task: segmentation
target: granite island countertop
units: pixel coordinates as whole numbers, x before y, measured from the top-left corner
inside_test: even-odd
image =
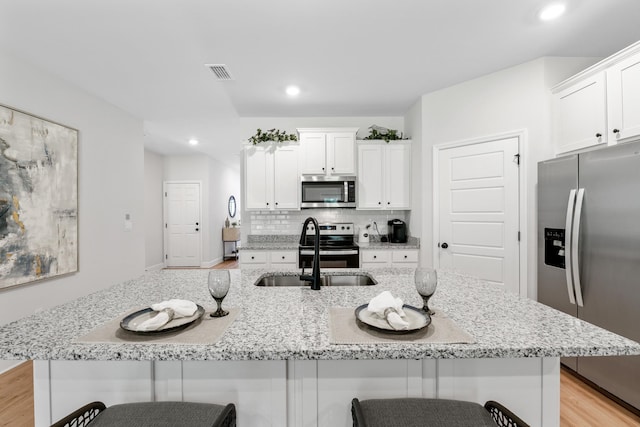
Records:
[[[503,292],[498,286],[454,273],[440,271],[438,288],[429,305],[441,310],[476,339],[474,344],[417,344],[335,345],[329,343],[328,315],[330,306],[354,308],[365,303],[385,289],[412,305],[421,306],[421,300],[414,289],[412,269],[382,269],[368,272],[379,282],[373,287],[328,287],[315,292],[308,288],[287,288],[257,287],[252,284],[266,271],[254,270],[231,270],[232,286],[222,307],[239,307],[242,311],[218,342],[212,345],[127,343],[121,344],[77,343],[76,339],[102,324],[131,312],[138,307],[171,298],[188,298],[211,311],[215,305],[207,290],[207,270],[166,270],[150,272],[135,280],[131,280],[0,327],[0,359],[79,360],[273,360],[296,359],[412,359],[435,358],[497,358],[622,355],[640,354],[639,344],[525,298]],[[339,270],[340,274],[360,272],[362,270]]]

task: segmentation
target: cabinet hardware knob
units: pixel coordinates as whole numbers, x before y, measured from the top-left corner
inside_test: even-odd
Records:
[[[406,255],[404,255],[404,258],[406,259],[409,257]]]
[[[275,202],[276,207],[278,204],[278,202]]]
[[[618,129],[613,129],[613,131],[611,131],[615,134],[617,134],[621,131]]]
[[[331,170],[334,171],[335,169],[336,168],[332,167]]]
[[[446,249],[448,248],[448,244],[445,242],[440,245],[440,246],[442,249]]]
[[[381,202],[378,202],[379,205],[381,205]]]
[[[251,256],[252,261],[254,259],[256,258],[253,256]]]
[[[390,202],[387,202],[387,205],[390,205]]]
[[[282,256],[283,261],[285,258],[285,256]]]
[[[195,225],[198,226],[199,224],[199,222],[196,222]]]
[[[268,203],[267,201],[266,206],[269,206],[269,202]]]
[[[326,169],[323,167],[322,170],[323,171]]]
[[[376,259],[377,257],[378,256],[374,255],[373,258]]]
[[[596,138],[598,138],[602,137],[602,134],[600,133],[596,133]]]

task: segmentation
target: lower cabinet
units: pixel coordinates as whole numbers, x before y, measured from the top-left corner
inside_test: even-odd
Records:
[[[361,268],[366,269],[397,267],[401,267],[414,268],[418,266],[418,249],[390,249],[388,250],[361,250]]]
[[[293,250],[280,250],[276,251],[262,250],[240,250],[240,264],[242,269],[264,269],[269,268],[288,269],[297,269],[297,251]]]

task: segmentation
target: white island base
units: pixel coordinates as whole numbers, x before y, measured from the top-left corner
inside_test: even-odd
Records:
[[[35,426],[47,426],[90,401],[101,400],[108,406],[118,403],[140,401],[164,401],[171,400],[236,404],[239,427],[269,426],[308,427],[351,427],[350,403],[352,398],[430,397],[473,401],[483,404],[488,400],[495,400],[505,405],[532,426],[558,427],[559,423],[560,360],[556,356],[547,358],[384,360],[186,361],[34,361]]]

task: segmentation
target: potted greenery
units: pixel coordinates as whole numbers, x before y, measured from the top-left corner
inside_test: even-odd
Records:
[[[404,138],[402,131],[398,136],[398,130],[390,129],[375,125],[373,125],[368,128],[370,132],[369,136],[365,137],[364,140],[383,140],[388,143],[393,140],[405,140],[409,138]]]
[[[254,145],[264,142],[273,141],[278,142],[293,141],[297,141],[298,139],[296,134],[288,134],[284,131],[280,131],[279,129],[270,129],[264,132],[258,127],[256,134],[247,139]]]

